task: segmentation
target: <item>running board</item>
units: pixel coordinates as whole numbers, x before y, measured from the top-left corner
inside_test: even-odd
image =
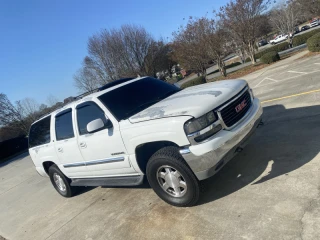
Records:
[[[130,176],[118,177],[90,178],[72,179],[71,186],[102,186],[110,187],[131,186],[135,186],[140,185],[142,184],[144,179],[144,175],[141,175],[137,176]]]

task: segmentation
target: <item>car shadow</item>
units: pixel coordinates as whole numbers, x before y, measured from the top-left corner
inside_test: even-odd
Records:
[[[9,158],[5,160],[2,161],[4,162],[0,162],[0,168],[4,167],[5,166],[14,162],[15,162],[19,161],[23,159],[29,155],[28,151],[26,151],[28,150],[24,151],[16,156]]]
[[[269,180],[285,174],[288,174],[309,162],[319,153],[320,147],[320,106],[313,106],[300,108],[286,109],[283,105],[265,106],[263,116],[264,126],[259,127],[249,143],[243,151],[229,162],[221,171],[214,176],[202,182],[204,191],[202,192],[198,205],[204,204],[224,197],[235,192],[244,187],[251,184],[260,184]]]

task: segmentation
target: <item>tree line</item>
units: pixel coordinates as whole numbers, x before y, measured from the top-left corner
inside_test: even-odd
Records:
[[[40,104],[35,100],[31,98],[25,98],[14,103],[12,103],[6,95],[0,92],[0,141],[3,141],[12,138],[20,136],[27,136],[29,130],[32,123],[37,120],[41,117],[49,113],[62,106],[63,102],[59,102],[57,98],[51,95],[47,99],[47,104]]]
[[[171,42],[166,42],[162,39],[157,40],[141,26],[129,25],[124,25],[118,29],[105,29],[90,37],[88,41],[88,55],[84,58],[82,66],[74,76],[74,84],[80,92],[90,91],[111,81],[127,77],[147,76],[162,77],[158,73],[164,72],[170,75],[172,66],[178,63],[185,69],[202,75],[206,78],[206,70],[211,64],[216,64],[222,76],[226,76],[226,67],[223,59],[231,53],[236,53],[244,63],[247,58],[254,64],[256,63],[255,54],[257,50],[257,40],[275,30],[287,34],[293,32],[297,24],[320,14],[320,0],[281,0],[277,2],[268,0],[232,0],[217,11],[212,13],[212,17],[205,16],[198,18],[190,17],[185,25],[180,26],[177,31],[173,32]]]
[[[180,67],[186,70],[200,74],[206,77],[206,69],[213,64],[217,65],[221,75],[226,76],[226,68],[224,60],[230,53],[236,53],[243,62],[248,58],[252,63],[256,63],[255,54],[257,47],[257,40],[273,31],[284,33],[289,33],[294,31],[296,25],[314,17],[320,15],[320,0],[281,0],[275,3],[268,0],[232,0],[210,16],[206,16],[198,18],[190,17],[185,24],[179,27],[172,35],[172,41],[168,42],[163,39],[155,39],[143,26],[129,25],[124,25],[118,29],[104,29],[90,37],[88,41],[88,54],[84,58],[81,67],[74,76],[74,83],[79,92],[91,91],[109,82],[125,77],[152,76],[164,79],[171,74],[171,69],[179,63]],[[0,93],[0,141],[22,135],[27,135],[31,124],[41,116],[53,111],[64,104],[52,96],[48,97],[47,104],[38,104],[33,98],[28,98],[12,103],[4,93]]]

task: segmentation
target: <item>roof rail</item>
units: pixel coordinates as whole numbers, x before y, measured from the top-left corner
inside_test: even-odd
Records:
[[[79,95],[75,97],[70,97],[70,101],[66,101],[68,102],[62,104],[61,106],[54,110],[48,113],[42,115],[38,118],[36,119],[38,120],[46,116],[51,114],[57,110],[60,109],[73,102],[81,99],[86,96],[90,95],[90,94],[104,90],[123,83],[131,80],[136,78],[130,77],[132,78],[124,78],[117,80],[114,81],[106,84],[101,87],[97,88]]]

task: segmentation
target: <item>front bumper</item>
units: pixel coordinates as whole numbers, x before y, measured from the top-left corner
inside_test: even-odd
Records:
[[[261,120],[262,108],[258,99],[254,99],[250,112],[245,118],[241,120],[241,123],[231,130],[222,130],[216,134],[213,139],[204,143],[181,149],[180,152],[199,180],[203,180],[212,176],[216,173],[231,159],[247,144],[249,138],[254,132]]]

